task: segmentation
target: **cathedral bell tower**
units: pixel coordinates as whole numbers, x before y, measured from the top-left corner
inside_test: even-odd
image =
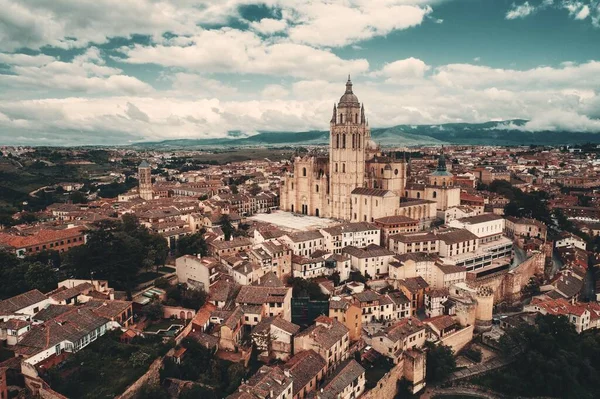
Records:
[[[364,186],[365,178],[366,145],[370,140],[370,131],[366,119],[364,108],[359,102],[357,97],[353,92],[350,76],[348,76],[345,92],[340,99],[338,104],[333,106],[333,113],[330,125],[330,201],[331,217],[347,220],[351,220],[351,210],[352,206],[350,195],[355,188]]]

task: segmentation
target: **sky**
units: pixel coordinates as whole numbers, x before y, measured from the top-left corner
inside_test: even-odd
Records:
[[[0,145],[50,145],[119,144],[187,138],[197,139],[256,134],[261,131],[327,130],[333,105],[343,93],[349,73],[372,128],[410,124],[473,123],[517,119],[529,120],[521,129],[534,132],[551,130],[600,133],[600,0],[228,0],[0,0]]]

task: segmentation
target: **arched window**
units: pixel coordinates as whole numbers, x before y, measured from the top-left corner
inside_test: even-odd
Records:
[[[338,165],[339,164],[335,163],[335,172],[338,172]]]
[[[355,136],[357,135],[353,134],[352,135],[352,147],[354,150],[355,146],[355,139],[356,137]]]
[[[303,171],[303,176],[306,177],[307,175],[306,169],[304,166]]]
[[[319,169],[319,177],[322,177],[324,173],[323,169]]]
[[[382,167],[381,169],[381,175],[385,174],[384,173],[384,169]]]
[[[291,207],[291,211],[293,214],[294,210],[294,206],[292,203]]]
[[[343,163],[342,166],[342,173],[345,173],[346,172],[345,163]]]
[[[417,192],[417,199],[420,199],[421,197],[420,192]]]
[[[294,188],[294,184],[295,183],[291,182],[291,187],[292,191]]]
[[[364,202],[366,206],[367,204],[367,200],[365,197]]]
[[[398,169],[395,169],[394,174],[397,175],[398,175],[399,172]]]
[[[319,217],[320,215],[319,214],[319,210],[317,207],[315,210],[315,216]]]
[[[433,191],[433,198],[437,198],[437,192],[435,191]]]
[[[375,206],[378,206],[378,200],[375,201]]]
[[[408,197],[408,191],[405,191],[405,197]]]
[[[340,114],[340,123],[343,123],[343,114]]]
[[[340,138],[339,134],[336,134],[336,143],[335,148],[339,148],[340,146]]]
[[[319,190],[319,185],[316,185],[316,191],[318,194]]]
[[[346,148],[346,136],[344,133],[342,136],[342,148]]]
[[[355,116],[355,123],[358,123],[358,113],[356,113]]]

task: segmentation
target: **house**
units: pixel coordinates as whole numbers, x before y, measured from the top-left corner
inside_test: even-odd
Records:
[[[438,289],[432,289],[428,290],[425,294],[425,298],[424,302],[425,308],[425,312],[428,318],[439,316],[444,314],[444,304],[448,299],[450,295],[448,288],[440,288]]]
[[[279,241],[286,243],[290,248],[294,255],[307,257],[317,250],[324,250],[324,238],[320,231],[298,231],[300,232],[288,233],[281,237]]]
[[[439,249],[439,240],[435,234],[428,232],[420,232],[416,233],[397,234],[389,236],[389,249],[397,254],[403,254],[419,252],[430,253],[438,253]]]
[[[293,349],[294,335],[299,331],[300,326],[285,320],[280,316],[263,318],[253,329],[251,333],[252,339],[258,349],[261,353],[261,357],[268,359],[273,359],[286,360],[292,355]]]
[[[320,230],[324,238],[325,247],[324,249],[330,253],[340,254],[345,246],[354,246],[359,248],[363,248],[371,244],[379,245],[381,241],[380,236],[380,229],[376,226],[372,224],[363,222],[347,223],[333,227],[325,228]]]
[[[61,253],[67,251],[73,247],[85,244],[87,235],[87,229],[81,226],[75,227],[69,226],[62,226],[62,228],[41,228],[26,234],[16,235],[0,232],[0,245],[10,249],[19,257],[29,256],[40,252],[53,250]]]
[[[54,359],[60,359],[64,352],[77,352],[110,330],[121,328],[119,324],[97,314],[94,309],[83,307],[71,307],[70,310],[41,324],[35,325],[26,333],[14,348],[16,354],[24,358],[28,364],[35,366],[43,362],[53,363]]]
[[[30,321],[19,319],[9,319],[5,321],[0,321],[0,341],[4,341],[5,345],[12,346],[17,344],[30,329],[32,324]]]
[[[398,287],[403,294],[409,299],[411,306],[411,315],[415,316],[418,310],[424,307],[425,292],[429,289],[429,285],[427,283],[422,277],[418,276],[419,277],[409,278],[398,281]]]
[[[365,375],[365,370],[355,359],[350,359],[341,364],[329,378],[325,381],[321,390],[317,392],[316,397],[320,399],[352,399],[357,398],[364,393],[366,380]]]
[[[401,215],[395,215],[393,216],[388,216],[380,218],[374,220],[373,224],[381,229],[381,240],[378,244],[386,248],[389,248],[389,237],[393,235],[417,232],[419,229],[419,222],[418,220]]]
[[[392,360],[397,365],[401,359],[404,352],[410,349],[416,348],[420,348],[424,345],[426,338],[426,329],[424,324],[414,317],[403,319],[392,325],[373,335],[372,340],[372,346],[376,351]]]
[[[203,258],[199,258],[195,256],[187,255],[176,258],[176,272],[179,284],[186,284],[188,288],[201,290],[210,293],[210,287],[216,280],[218,273],[218,262],[216,259],[207,257]]]
[[[364,248],[359,248],[352,246],[348,246],[342,249],[343,253],[351,258],[352,268],[360,272],[363,276],[367,277],[375,278],[382,275],[387,275],[389,263],[393,258],[395,254],[387,249],[374,244],[371,244]]]
[[[517,237],[528,238],[537,238],[545,241],[547,236],[547,227],[544,223],[537,220],[536,219],[520,218],[510,216],[506,217],[505,228],[506,235],[511,238]]]
[[[295,355],[283,365],[284,370],[287,370],[293,379],[293,399],[304,399],[309,393],[317,391],[327,372],[327,365],[323,357],[313,350],[306,350]]]
[[[212,324],[216,325],[216,329],[219,340],[219,347],[228,350],[234,351],[238,349],[243,334],[244,318],[244,313],[241,307],[237,306],[234,310],[216,310],[212,312],[210,319]]]
[[[564,232],[561,234],[561,238],[555,241],[555,247],[557,248],[573,246],[582,250],[587,250],[587,243],[584,239],[573,234],[569,232]]]
[[[524,307],[524,311],[529,312],[536,312],[544,315],[548,314],[566,317],[571,324],[573,324],[577,332],[580,333],[587,330],[600,328],[600,305],[596,302],[571,302],[563,298],[554,299],[548,298],[533,298],[530,304]]]
[[[51,303],[51,299],[38,290],[34,289],[19,295],[0,301],[0,320],[5,321],[11,318],[19,318],[26,319],[37,313],[47,305]]]
[[[250,250],[252,246],[252,242],[250,239],[243,237],[235,237],[229,241],[225,241],[217,240],[213,241],[208,244],[209,250],[209,255],[213,256],[218,259],[221,259],[222,257],[236,254],[240,252]]]
[[[348,358],[349,344],[349,331],[347,327],[336,319],[323,316],[319,316],[315,321],[315,323],[303,331],[297,334],[294,339],[294,355],[304,350],[313,350],[323,357],[326,361],[328,370],[331,370]]]
[[[237,392],[227,396],[227,399],[289,399],[293,398],[293,380],[289,372],[278,367],[262,366],[255,374],[246,381],[240,385]]]
[[[326,267],[326,261],[322,256],[314,257],[305,257],[293,255],[292,258],[293,277],[298,277],[306,279],[322,276],[327,276],[333,273],[335,269]]]
[[[252,285],[254,286],[242,286],[234,301],[238,305],[252,305],[261,307],[265,316],[270,317],[280,315],[284,320],[291,321],[291,304],[292,288],[283,286],[274,287],[270,286]]]
[[[349,336],[352,341],[360,340],[362,328],[362,311],[361,307],[352,301],[345,298],[336,297],[332,297],[329,302],[329,317],[336,319],[347,327],[349,331]]]

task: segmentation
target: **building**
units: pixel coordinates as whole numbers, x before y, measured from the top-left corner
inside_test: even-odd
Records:
[[[317,391],[319,386],[325,377],[327,372],[327,365],[323,357],[313,350],[306,350],[295,355],[284,364],[283,368],[289,372],[293,380],[293,399],[304,399],[309,393]]]
[[[388,274],[388,266],[395,254],[391,251],[374,244],[372,244],[364,248],[358,248],[351,246],[345,247],[343,250],[343,254],[349,256],[351,260],[352,268],[358,271],[365,277],[370,276],[371,278],[375,278],[379,276]]]
[[[0,246],[7,248],[21,258],[45,251],[56,251],[61,253],[65,252],[74,247],[85,244],[87,239],[87,229],[83,227],[64,226],[64,228],[42,228],[29,232],[18,234],[0,233]]]
[[[154,198],[152,181],[151,174],[151,166],[147,161],[143,160],[138,167],[138,190],[140,198],[147,200],[151,200]]]
[[[213,258],[199,258],[195,256],[185,255],[176,259],[176,272],[179,284],[186,284],[189,288],[202,290],[208,293],[210,292],[210,287],[216,280],[218,275],[217,270],[218,262]]]
[[[245,382],[240,385],[238,391],[228,396],[227,399],[293,399],[293,379],[289,372],[283,370],[278,367],[262,366],[256,373]]]
[[[371,346],[379,353],[389,358],[396,364],[400,362],[405,351],[415,348],[420,348],[425,344],[426,336],[426,329],[423,323],[412,317],[401,320],[392,325],[373,335]]]
[[[352,399],[360,397],[364,393],[366,380],[365,375],[365,370],[355,359],[350,359],[339,366],[331,376],[324,382],[323,387],[315,396],[319,399]]]
[[[380,229],[376,226],[369,223],[359,222],[357,223],[347,223],[329,228],[321,229],[320,231],[324,238],[325,250],[330,253],[340,254],[345,246],[354,246],[359,248],[363,248],[371,244],[380,244]]]
[[[381,229],[381,240],[379,244],[385,248],[389,248],[389,237],[393,235],[416,232],[419,230],[419,221],[402,215],[398,215],[394,216],[390,216],[379,218],[374,220],[374,225]]]
[[[349,77],[345,92],[334,107],[330,123],[329,156],[311,155],[295,158],[293,168],[286,176],[281,187],[280,205],[283,210],[305,214],[357,222],[372,222],[376,219],[387,216],[401,215],[416,218],[416,216],[402,212],[401,199],[408,197],[416,199],[429,199],[435,201],[439,210],[460,204],[460,189],[453,187],[453,175],[446,171],[444,157],[441,155],[440,167],[444,167],[443,173],[431,180],[435,185],[420,190],[416,188],[407,189],[407,162],[382,153],[371,137],[364,107],[353,92],[353,85]]]
[[[524,238],[537,238],[545,241],[547,236],[547,227],[544,223],[534,219],[510,217],[506,217],[505,228],[506,235],[511,238],[519,237]]]
[[[315,321],[315,323],[303,331],[297,334],[294,339],[294,355],[304,350],[313,350],[323,357],[326,361],[328,370],[332,370],[349,357],[349,331],[347,327],[336,319],[331,318],[324,316],[319,316]]]

